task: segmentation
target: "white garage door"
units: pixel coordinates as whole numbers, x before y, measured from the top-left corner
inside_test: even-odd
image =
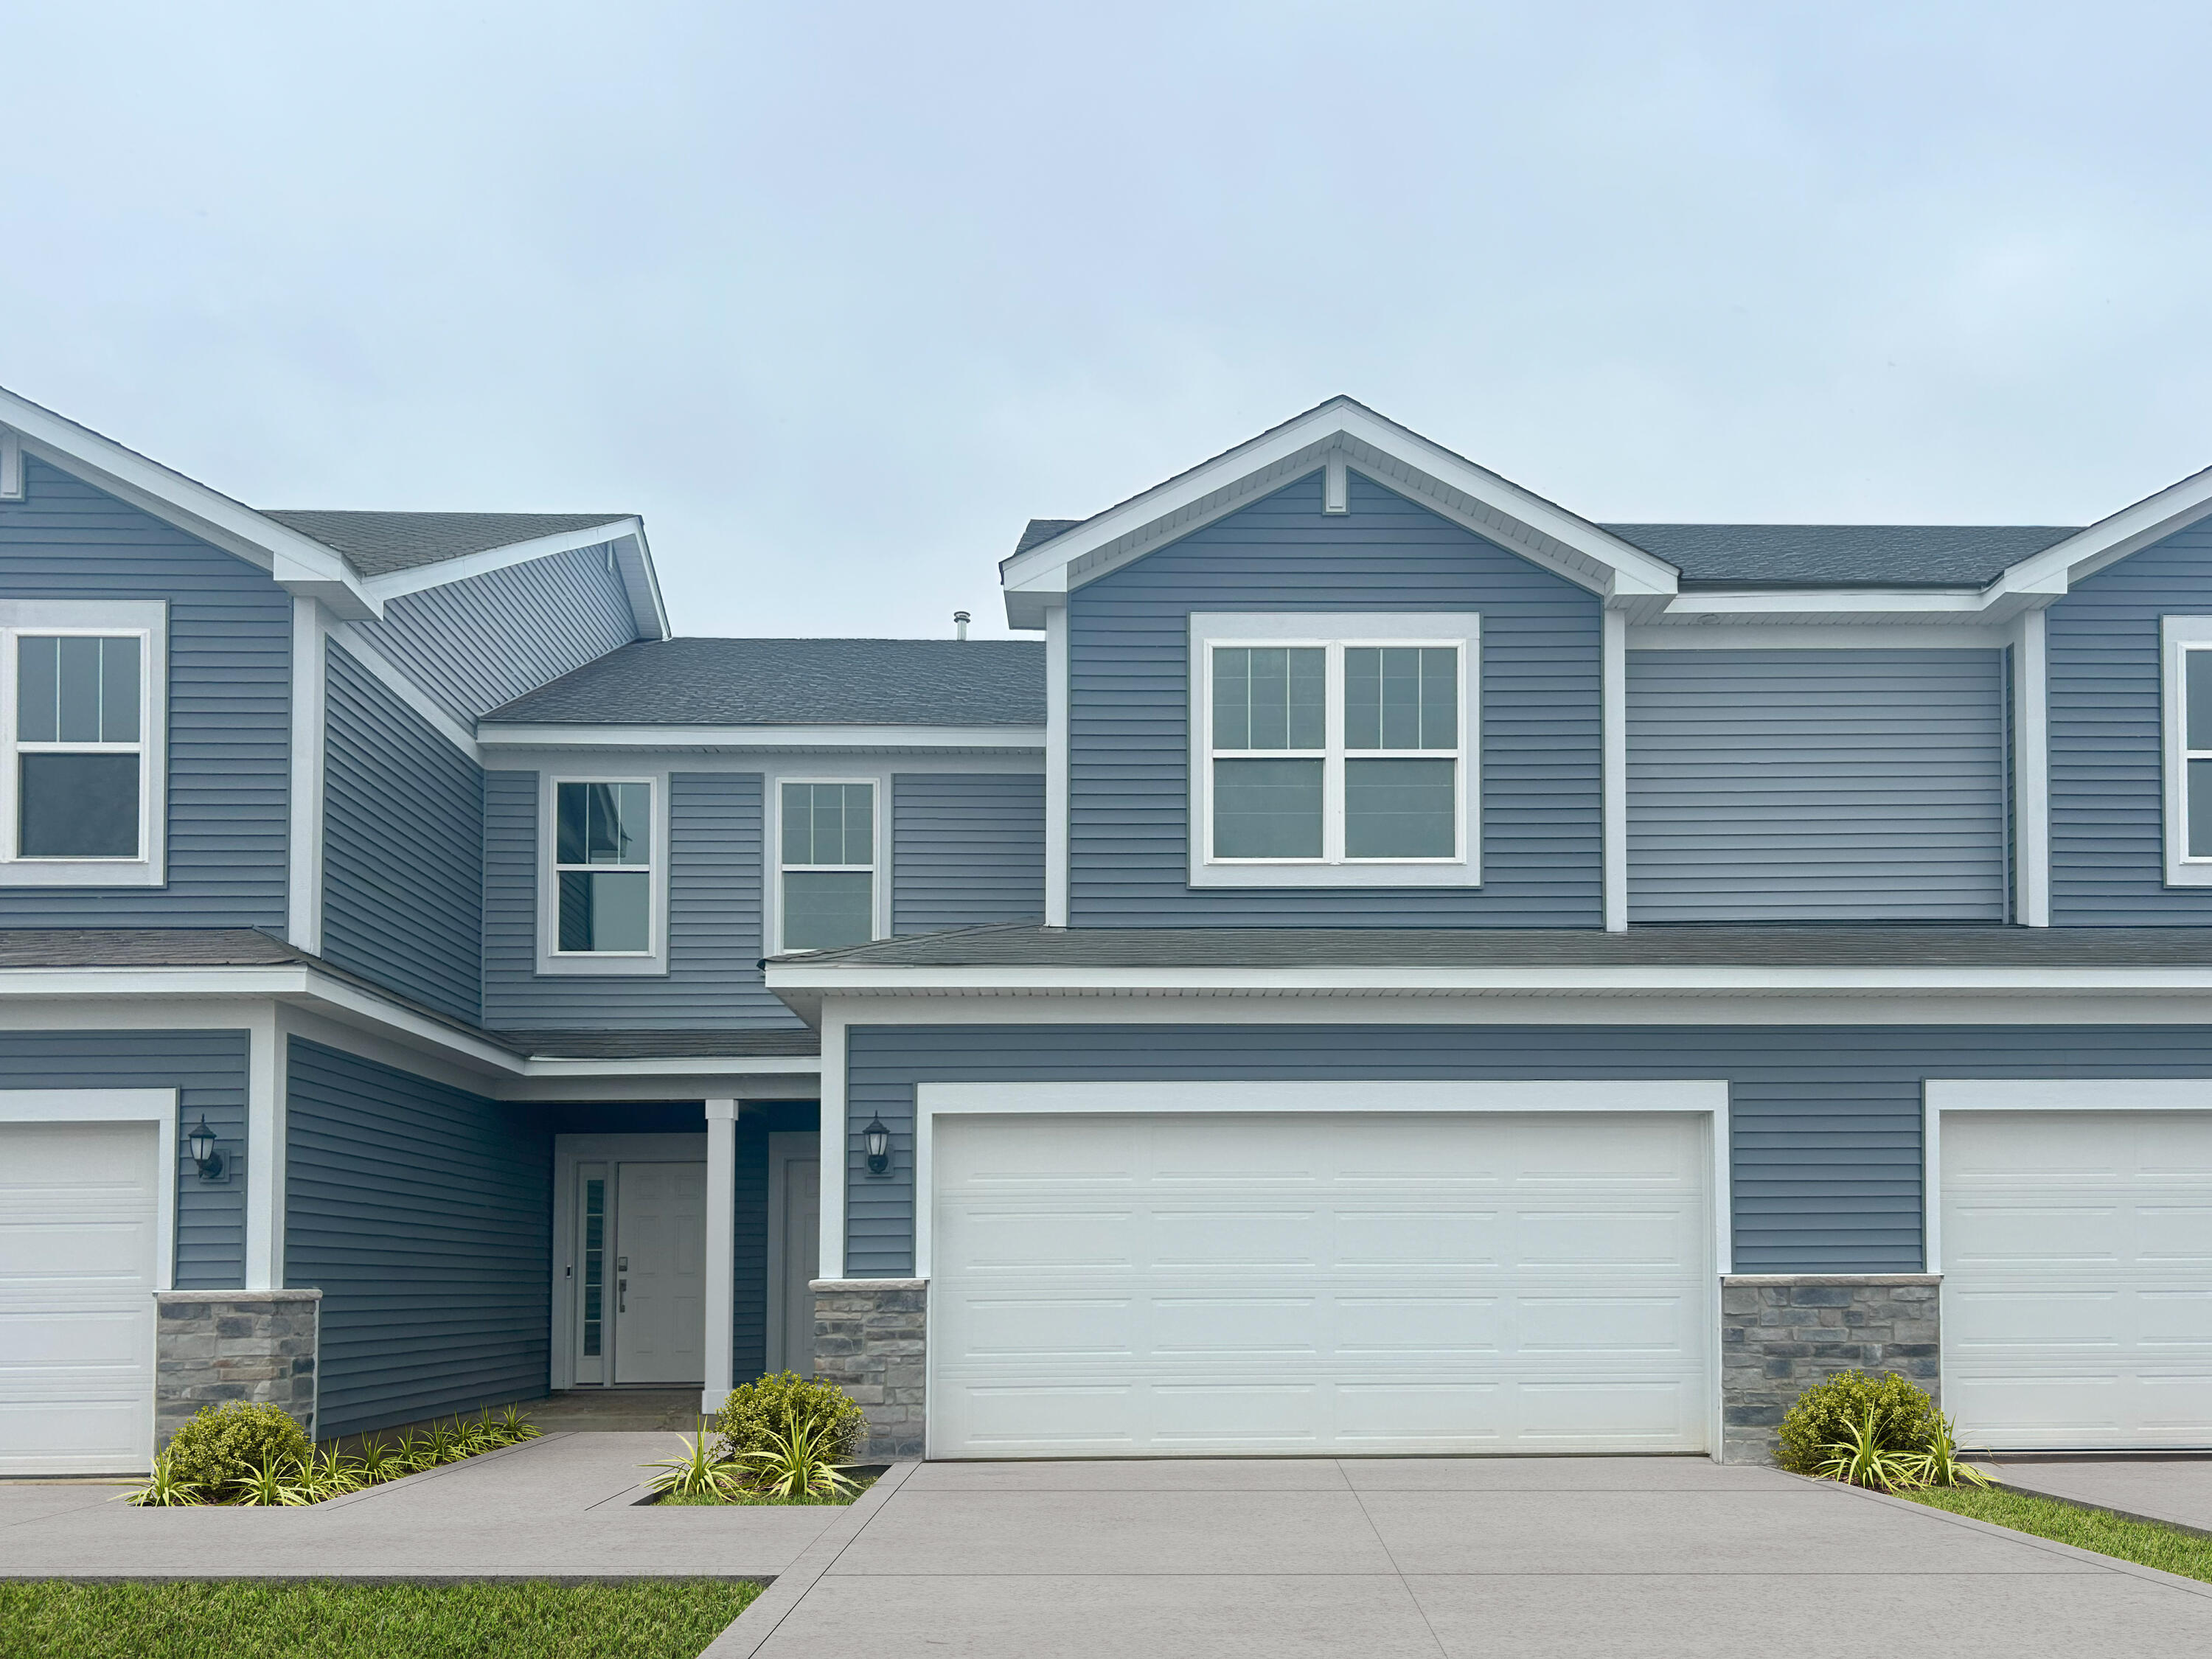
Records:
[[[1705,1121],[1690,1115],[1535,1115],[939,1116],[935,1136],[928,1447],[935,1456],[1700,1450],[1709,1440],[1711,1278]]]
[[[1945,1400],[1966,1443],[2008,1448],[2212,1446],[2212,1112],[1955,1111],[1944,1114],[1941,1135],[1942,1326]]]
[[[130,1472],[147,1467],[151,1452],[158,1160],[156,1133],[152,1123],[0,1125],[0,1475]]]

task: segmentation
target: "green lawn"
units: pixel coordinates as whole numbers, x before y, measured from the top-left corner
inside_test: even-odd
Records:
[[[439,1585],[357,1584],[330,1580],[264,1584],[243,1580],[94,1585],[61,1580],[0,1583],[0,1654],[54,1659],[692,1659],[760,1593],[759,1584],[694,1579],[565,1586],[541,1583]]]
[[[2212,1583],[2212,1539],[2156,1523],[2141,1522],[2046,1498],[2006,1491],[1984,1491],[1963,1487],[1901,1492],[1898,1494],[1929,1506],[2179,1575]]]

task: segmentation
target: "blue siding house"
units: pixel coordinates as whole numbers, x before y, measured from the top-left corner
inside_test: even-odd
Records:
[[[1796,1389],[1845,1364],[1902,1370],[1939,1392],[1970,1443],[2014,1449],[2212,1449],[2212,477],[2191,478],[2086,527],[1595,524],[1340,398],[1086,519],[1031,520],[1000,569],[1015,641],[709,640],[673,635],[637,515],[253,510],[28,401],[0,392],[0,1474],[128,1471],[208,1401],[270,1398],[333,1435],[577,1390],[725,1390],[766,1370],[814,1371],[853,1390],[881,1452],[945,1457],[1646,1452],[1758,1460]]]

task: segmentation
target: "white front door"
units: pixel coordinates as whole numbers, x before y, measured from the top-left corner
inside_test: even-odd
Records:
[[[928,1437],[932,1456],[1689,1451],[1709,1446],[1716,1344],[1707,1126],[1691,1114],[1350,1114],[939,1116],[934,1142]]]
[[[705,1167],[703,1163],[623,1163],[616,1165],[614,1377],[615,1383],[700,1383],[704,1376]]]
[[[814,1297],[811,1285],[818,1276],[820,1232],[819,1182],[819,1135],[811,1132],[778,1132],[769,1135],[769,1223],[770,1235],[768,1370],[791,1370],[808,1377],[813,1375]]]
[[[159,1141],[153,1123],[0,1123],[0,1475],[128,1473],[147,1468],[152,1450],[155,1301],[159,1260]]]
[[[2007,1448],[2212,1447],[2212,1113],[2194,1111],[1946,1111],[1941,1127],[1943,1401],[1966,1444]]]

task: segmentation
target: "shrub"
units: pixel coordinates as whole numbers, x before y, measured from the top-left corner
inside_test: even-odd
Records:
[[[204,1500],[221,1501],[233,1495],[233,1488],[253,1480],[264,1468],[290,1468],[305,1465],[313,1454],[312,1445],[303,1427],[277,1405],[233,1401],[204,1408],[176,1431],[166,1452],[174,1477],[195,1486]]]
[[[1934,1403],[1925,1391],[1899,1375],[1847,1370],[1805,1389],[1785,1416],[1779,1428],[1777,1462],[1784,1470],[1804,1474],[1816,1474],[1834,1449],[1870,1431],[1873,1449],[1888,1452],[1926,1451],[1941,1425]]]
[[[814,1431],[821,1453],[830,1459],[850,1458],[866,1444],[866,1421],[860,1406],[833,1383],[805,1379],[788,1371],[763,1377],[732,1390],[714,1418],[713,1427],[720,1437],[714,1454],[718,1461],[740,1460],[788,1440],[792,1428],[805,1427]]]
[[[802,1498],[829,1498],[848,1497],[854,1486],[826,1449],[829,1431],[823,1425],[793,1423],[770,1440],[765,1447],[744,1455],[750,1483],[755,1491],[787,1501]]]

